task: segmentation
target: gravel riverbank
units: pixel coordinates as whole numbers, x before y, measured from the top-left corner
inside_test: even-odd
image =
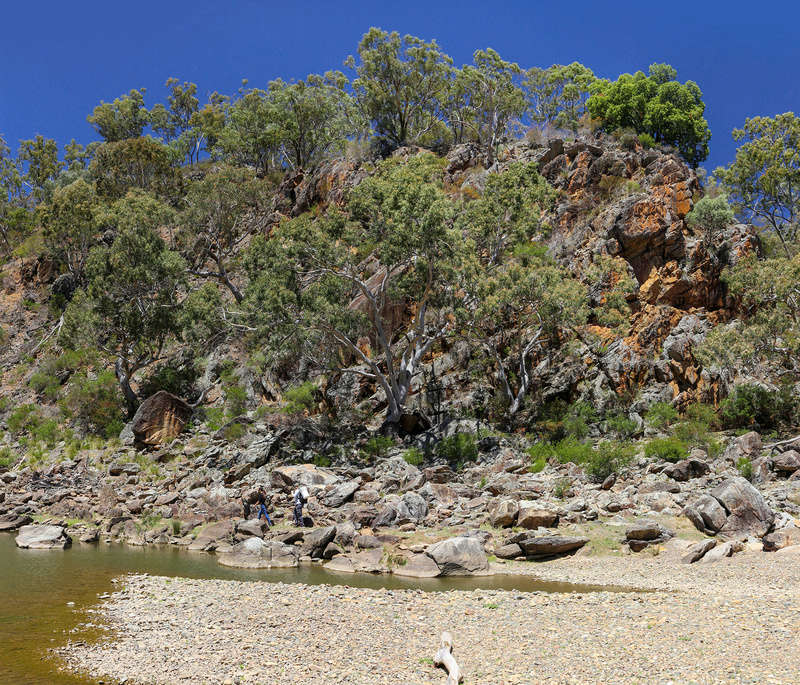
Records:
[[[800,556],[796,553],[758,554],[745,552],[715,564],[684,566],[668,553],[657,557],[586,558],[574,557],[544,564],[513,565],[510,570],[531,572],[551,580],[611,583],[659,590],[647,593],[550,594],[483,591],[435,593],[359,589],[341,587],[130,576],[100,610],[115,636],[95,645],[74,644],[62,652],[71,668],[131,683],[371,683],[443,684],[445,676],[430,665],[442,630],[450,630],[456,642],[456,655],[469,685],[527,683],[795,683],[800,669],[800,588]]]

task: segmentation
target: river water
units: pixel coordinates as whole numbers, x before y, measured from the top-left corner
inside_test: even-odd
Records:
[[[413,579],[389,575],[353,574],[336,574],[325,571],[318,565],[304,565],[297,569],[247,570],[220,566],[213,555],[189,552],[170,546],[135,547],[116,544],[76,545],[68,550],[22,550],[15,547],[13,535],[0,533],[0,683],[18,685],[87,685],[96,681],[59,671],[57,659],[50,656],[48,650],[63,645],[70,639],[92,640],[100,631],[90,628],[73,631],[80,624],[93,619],[86,609],[99,603],[98,596],[115,589],[111,579],[129,573],[145,573],[164,576],[344,585],[360,587],[438,591],[484,589],[559,592],[588,592],[613,588],[546,582],[525,576],[497,575],[489,577]]]

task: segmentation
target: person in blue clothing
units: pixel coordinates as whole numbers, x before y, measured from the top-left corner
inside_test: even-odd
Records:
[[[266,493],[263,487],[261,487],[258,492],[257,501],[258,510],[258,514],[257,519],[260,520],[263,513],[263,515],[268,525],[272,526],[273,524],[271,520],[267,511],[266,502]]]

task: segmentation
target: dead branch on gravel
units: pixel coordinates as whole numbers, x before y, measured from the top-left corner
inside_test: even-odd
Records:
[[[440,646],[434,658],[434,665],[445,668],[448,672],[448,677],[445,685],[458,685],[463,679],[463,675],[460,668],[452,654],[453,648],[453,639],[450,633],[446,631],[441,634],[440,642]]]

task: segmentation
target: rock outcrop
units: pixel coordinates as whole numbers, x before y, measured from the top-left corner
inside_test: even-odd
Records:
[[[24,549],[64,549],[70,546],[72,541],[64,527],[53,525],[24,525],[19,530],[15,542],[17,547]]]

